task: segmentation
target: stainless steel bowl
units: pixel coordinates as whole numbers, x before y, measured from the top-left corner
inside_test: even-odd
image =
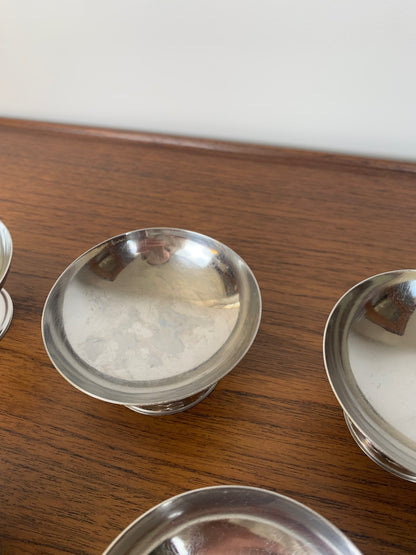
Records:
[[[334,392],[344,412],[347,424],[355,440],[369,457],[385,469],[407,480],[416,482],[416,270],[399,270],[376,275],[357,284],[340,299],[329,316],[324,335],[324,357],[327,374]]]
[[[8,329],[12,319],[13,313],[13,305],[10,296],[3,287],[11,264],[13,249],[11,236],[7,228],[1,220],[0,222],[0,339],[2,338]]]
[[[313,555],[359,555],[359,550],[334,526],[315,512],[303,505],[287,497],[258,488],[235,486],[218,486],[191,491],[172,498],[150,510],[134,522],[107,548],[104,555],[276,555],[290,553]]]
[[[71,264],[57,280],[45,303],[42,320],[43,339],[48,355],[59,372],[73,385],[89,395],[110,402],[123,404],[134,410],[147,414],[166,414],[184,410],[200,401],[214,388],[215,384],[237,364],[248,350],[257,333],[261,314],[261,296],[255,277],[248,266],[234,251],[212,238],[185,230],[165,228],[151,228],[130,232],[110,239],[90,249]]]

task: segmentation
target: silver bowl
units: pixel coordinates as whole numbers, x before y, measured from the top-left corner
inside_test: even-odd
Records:
[[[8,329],[13,316],[13,305],[10,296],[3,287],[11,264],[13,249],[11,236],[7,228],[1,220],[0,223],[0,339],[2,338]]]
[[[327,374],[334,392],[343,410],[348,427],[356,442],[371,459],[391,473],[416,483],[416,282],[416,270],[397,270],[373,276],[356,285],[340,299],[329,316],[324,333],[324,358]]]
[[[123,404],[136,411],[147,414],[167,414],[184,410],[194,405],[211,392],[217,382],[237,364],[248,350],[257,333],[261,314],[261,296],[255,277],[248,266],[234,251],[212,238],[185,230],[166,228],[150,228],[130,232],[110,239],[90,249],[71,264],[57,280],[46,300],[42,320],[43,340],[50,359],[60,373],[74,386],[92,396],[109,402]]]
[[[258,488],[235,486],[218,486],[190,491],[167,500],[149,511],[135,521],[113,541],[103,555],[241,555],[245,554],[268,555],[278,555],[289,553],[313,555],[360,555],[359,550],[334,526],[315,512],[303,505],[287,497]]]

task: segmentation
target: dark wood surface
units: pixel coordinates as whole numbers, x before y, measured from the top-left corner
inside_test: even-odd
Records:
[[[356,445],[346,427],[341,410],[328,384],[322,358],[322,336],[327,316],[337,299],[359,280],[386,270],[415,267],[416,165],[273,148],[7,120],[0,120],[0,215],[14,239],[14,255],[6,286],[13,299],[15,312],[12,325],[0,345],[0,554],[98,554],[134,519],[159,502],[189,489],[222,484],[240,484],[261,487],[287,495],[313,508],[346,533],[365,554],[416,553],[416,486],[387,473],[366,457]],[[40,326],[43,303],[54,281],[72,260],[99,241],[130,230],[156,226],[181,227],[213,236],[238,252],[248,263],[258,279],[263,299],[263,317],[257,338],[246,356],[205,401],[187,411],[173,416],[149,417],[91,398],[72,387],[55,371],[44,350]]]

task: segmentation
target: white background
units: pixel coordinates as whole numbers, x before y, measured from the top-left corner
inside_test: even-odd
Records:
[[[415,65],[416,43],[416,2],[411,0],[36,0],[0,0],[0,116],[36,119],[271,144],[416,161],[416,80]]]

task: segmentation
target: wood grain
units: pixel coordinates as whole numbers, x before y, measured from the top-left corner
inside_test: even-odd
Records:
[[[358,281],[386,270],[416,267],[412,237],[416,207],[416,165],[248,145],[29,122],[2,119],[0,123],[0,216],[14,237],[14,255],[6,286],[13,299],[15,312],[12,325],[0,344],[0,542],[2,555],[27,554],[100,554],[118,533],[147,509],[174,495],[193,488],[223,484],[245,484],[281,492],[311,507],[343,530],[366,555],[416,553],[416,486],[390,475],[368,459],[355,444],[346,427],[341,410],[327,381],[322,359],[322,334],[327,316],[339,296]],[[247,355],[206,400],[190,410],[175,416],[149,417],[88,397],[72,387],[54,370],[42,345],[40,322],[44,301],[55,280],[71,261],[94,244],[125,231],[152,226],[170,226],[194,230],[214,237],[237,251],[253,269],[263,294],[263,316],[258,336]]]

